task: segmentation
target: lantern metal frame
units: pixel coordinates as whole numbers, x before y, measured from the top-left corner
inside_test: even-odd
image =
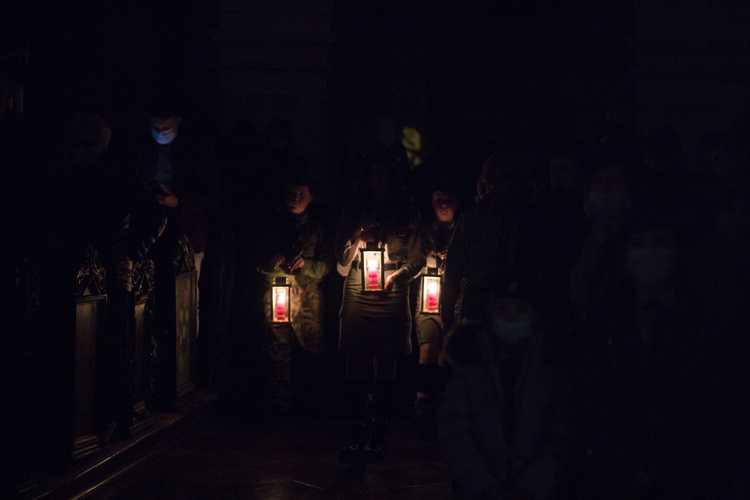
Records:
[[[384,291],[385,279],[385,248],[380,244],[368,243],[364,248],[360,248],[360,262],[359,266],[363,293],[379,293]],[[371,267],[372,263],[376,263],[377,268]]]
[[[271,286],[271,323],[276,324],[287,324],[291,323],[291,316],[290,312],[292,300],[291,297],[291,286],[286,277],[277,277]],[[283,300],[283,315],[280,318],[278,304],[279,306],[279,300]]]
[[[420,289],[421,302],[420,313],[425,314],[440,314],[441,275],[438,272],[438,268],[428,268],[426,274],[423,274],[421,282],[421,291]],[[434,304],[429,300],[430,290],[433,286],[436,290],[434,297]]]

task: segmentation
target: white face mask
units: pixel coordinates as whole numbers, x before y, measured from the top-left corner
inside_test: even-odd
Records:
[[[177,131],[176,127],[159,132],[153,129],[151,130],[152,136],[157,143],[163,145],[169,144],[174,141],[176,137]]]
[[[661,281],[673,270],[674,264],[674,257],[673,252],[670,248],[664,247],[641,247],[628,250],[627,257],[627,262],[628,268],[631,273],[640,283],[651,284]]]
[[[616,195],[592,191],[589,195],[589,199],[591,203],[591,209],[595,217],[606,218],[616,217],[623,213],[630,205],[628,198],[623,195]]]
[[[508,322],[499,318],[495,318],[493,324],[493,333],[502,340],[507,343],[512,344],[516,343],[527,338],[531,335],[532,330],[530,321]]]

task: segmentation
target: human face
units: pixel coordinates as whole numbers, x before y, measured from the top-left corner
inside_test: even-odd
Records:
[[[151,131],[155,141],[160,144],[171,144],[177,136],[181,119],[180,117],[172,117],[168,118],[152,118],[150,121]]]
[[[284,194],[284,202],[288,211],[293,214],[302,214],[307,208],[313,198],[309,190],[309,186],[296,186],[292,185],[287,187]]]
[[[432,206],[437,220],[441,222],[449,222],[453,221],[458,204],[458,200],[455,193],[443,191],[435,191],[432,195]]]

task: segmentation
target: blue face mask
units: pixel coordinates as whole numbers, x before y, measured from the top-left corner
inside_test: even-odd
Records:
[[[176,136],[176,128],[172,128],[159,132],[153,129],[151,130],[152,136],[157,143],[163,145],[167,145],[173,142]]]
[[[508,322],[496,317],[493,324],[493,333],[502,340],[507,343],[512,344],[516,343],[529,337],[532,334],[531,321]]]

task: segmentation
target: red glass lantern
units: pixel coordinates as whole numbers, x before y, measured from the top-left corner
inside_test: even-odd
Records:
[[[291,286],[285,277],[277,277],[271,288],[271,323],[291,323],[290,313],[291,297]]]
[[[385,253],[384,248],[377,244],[369,244],[364,248],[360,248],[360,268],[362,283],[362,292],[382,292],[384,289],[384,263]]]
[[[421,305],[421,313],[428,314],[440,314],[440,308],[441,277],[437,272],[437,268],[428,268],[427,274],[422,276]]]

